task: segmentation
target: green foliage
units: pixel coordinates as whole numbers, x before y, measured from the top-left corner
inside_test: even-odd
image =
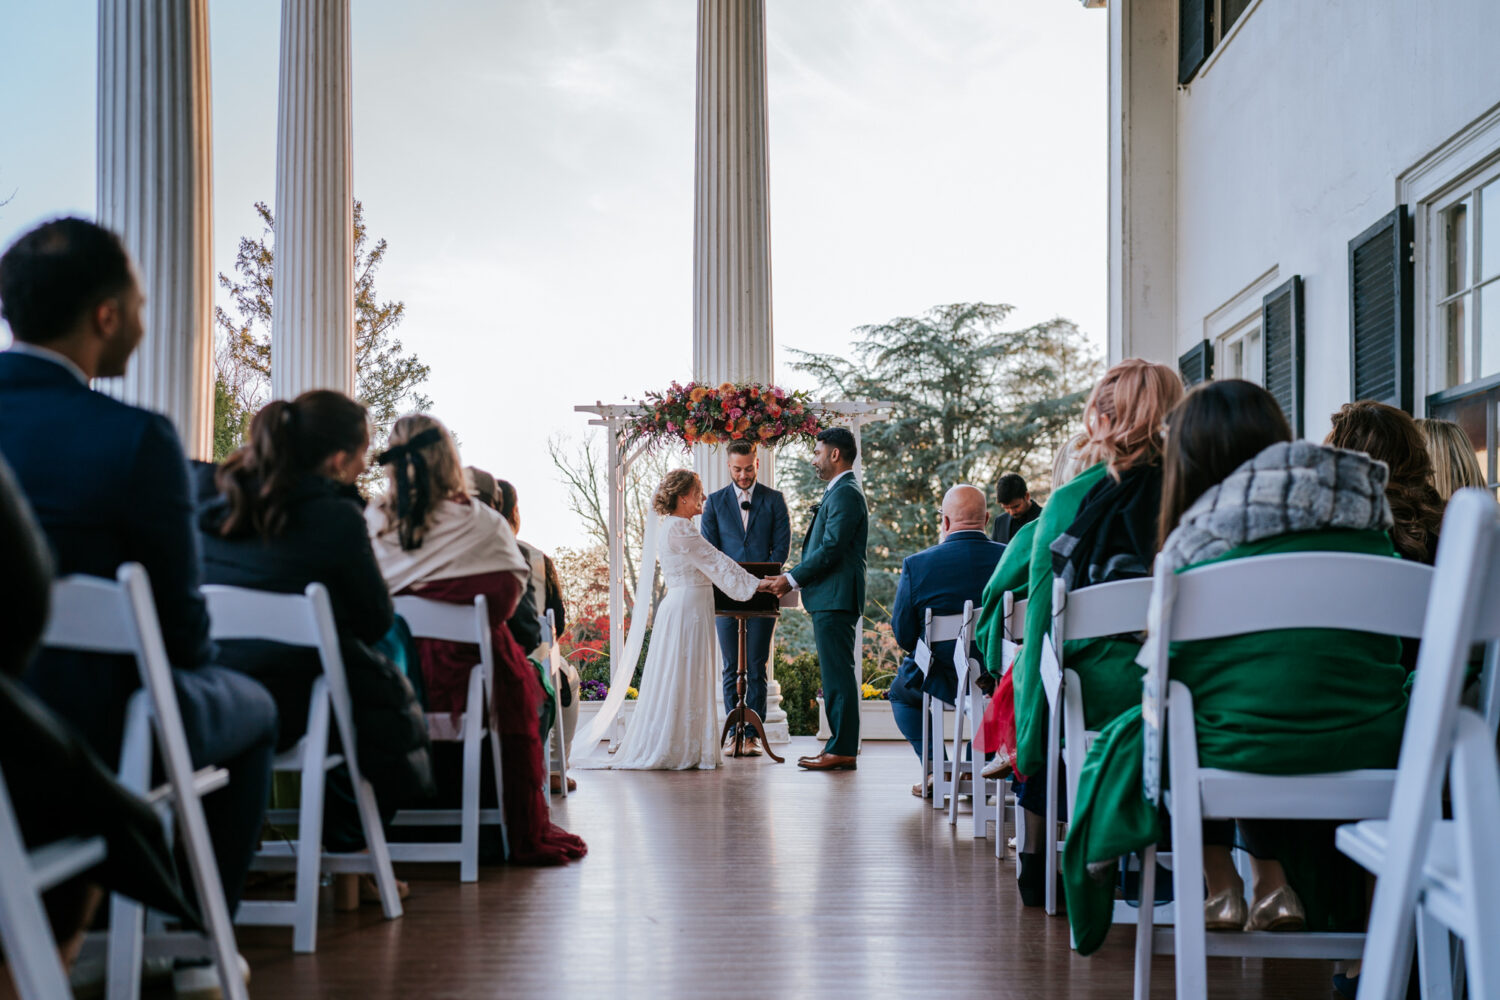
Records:
[[[863,463],[862,484],[871,509],[867,616],[876,621],[886,617],[879,608],[892,604],[902,558],[938,542],[941,500],[948,487],[971,482],[993,496],[994,483],[1006,472],[1019,471],[1038,492],[1044,492],[1052,454],[1077,426],[1086,396],[1102,370],[1098,356],[1073,323],[1061,317],[1013,331],[1002,328],[1013,307],[1003,304],[959,303],[857,329],[852,359],[799,352],[795,367],[817,379],[824,399],[886,400],[895,405],[886,421],[869,424],[862,431]],[[805,502],[794,505],[794,515],[823,489],[807,463],[788,462],[784,468],[791,487]]]
[[[779,640],[775,652],[774,675],[781,688],[783,709],[787,714],[790,733],[795,736],[801,735],[808,736],[815,735],[818,729],[818,713],[816,699],[822,685],[818,660],[815,653],[805,652],[785,655]]]
[[[229,294],[235,315],[217,306],[214,321],[219,334],[216,352],[215,462],[220,460],[241,443],[251,415],[269,400],[274,263],[274,217],[264,201],[254,205],[264,227],[259,237],[243,237],[239,242],[234,269],[236,277],[219,274],[219,286]],[[382,448],[392,422],[405,411],[426,410],[432,401],[418,390],[431,371],[392,334],[405,316],[405,303],[379,299],[374,281],[388,249],[384,238],[371,245],[360,201],[354,201],[354,274],[356,398],[368,407],[373,427],[372,447]]]

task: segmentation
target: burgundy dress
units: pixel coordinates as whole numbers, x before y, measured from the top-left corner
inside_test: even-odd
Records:
[[[504,807],[513,864],[558,865],[583,857],[588,851],[584,840],[551,823],[546,796],[548,776],[538,724],[543,692],[536,672],[512,637],[506,623],[521,598],[522,585],[510,572],[496,572],[418,583],[404,592],[447,603],[470,604],[478,594],[486,595],[495,657],[494,698],[491,710],[493,731],[501,745]],[[419,638],[416,643],[431,712],[464,712],[469,674],[479,657],[477,645]]]

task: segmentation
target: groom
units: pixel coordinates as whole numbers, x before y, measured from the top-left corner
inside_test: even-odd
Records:
[[[855,630],[859,627],[865,598],[867,510],[864,498],[852,472],[857,450],[852,433],[843,427],[820,431],[811,461],[820,479],[828,483],[821,503],[814,506],[813,520],[804,539],[801,562],[785,574],[770,582],[767,589],[779,595],[794,589],[802,590],[803,604],[812,617],[826,709],[832,735],[820,754],[801,758],[798,765],[809,770],[854,770],[859,738],[859,686],[855,672]]]
[[[738,562],[774,562],[780,567],[789,555],[790,523],[786,501],[781,493],[757,482],[759,462],[755,443],[739,440],[727,445],[730,485],[709,495],[701,517],[701,533],[713,546]],[[747,704],[764,721],[767,707],[766,667],[776,619],[754,617],[747,622]],[[723,688],[726,713],[738,705],[738,622],[723,615],[715,620],[723,662]],[[749,735],[744,744],[746,756],[757,756],[761,753],[755,736]],[[726,736],[725,748],[733,747],[735,735],[732,731]]]

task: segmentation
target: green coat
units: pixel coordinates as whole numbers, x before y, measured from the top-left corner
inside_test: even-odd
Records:
[[[1041,640],[1051,629],[1053,576],[1051,544],[1073,523],[1084,496],[1108,473],[1106,463],[1097,463],[1054,492],[1037,521],[1032,543],[1023,648],[1016,660],[1014,683],[1017,736],[1017,770],[1024,775],[1039,774],[1046,763],[1047,704],[1039,672]],[[1140,645],[1120,639],[1094,639],[1068,642],[1063,649],[1065,665],[1078,673],[1084,695],[1085,725],[1092,730],[1098,729],[1140,700],[1142,671],[1134,662]]]
[[[854,476],[846,475],[826,492],[804,540],[801,561],[789,571],[801,590],[803,606],[808,611],[842,611],[862,614],[865,598],[866,549],[868,529],[868,518],[865,500]]]
[[[1170,673],[1193,692],[1201,767],[1286,775],[1395,766],[1407,704],[1398,638],[1342,630],[1306,629],[1268,632],[1172,645]],[[1158,814],[1142,796],[1142,724],[1139,704],[1109,723],[1090,750],[1080,776],[1078,798],[1062,861],[1069,916],[1080,954],[1098,949],[1112,923],[1113,887],[1090,879],[1086,865],[1110,860],[1158,842],[1162,834]],[[1340,878],[1341,858],[1317,837],[1293,834],[1274,850],[1307,909],[1309,930],[1347,929],[1363,915],[1363,880]],[[1395,556],[1388,535],[1375,531],[1330,530],[1287,535],[1244,545],[1206,563],[1280,553],[1323,551]]]
[[[980,615],[976,625],[975,640],[983,658],[987,672],[998,680],[1003,672],[1002,652],[1003,628],[1003,597],[1006,592],[1017,592],[1017,600],[1024,600],[1024,589],[1028,581],[1032,539],[1037,522],[1033,520],[1022,526],[1009,543],[984,590]]]

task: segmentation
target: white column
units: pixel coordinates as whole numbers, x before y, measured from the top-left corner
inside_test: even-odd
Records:
[[[765,0],[698,0],[696,141],[695,145],[693,378],[710,384],[746,379],[770,382],[773,374],[765,21]],[[695,448],[695,466],[709,491],[728,484],[726,465],[720,448]],[[773,482],[773,463],[762,460],[762,482]]]
[[[699,0],[695,142],[693,378],[711,384],[740,380],[773,381],[774,348],[772,326],[765,0]],[[701,446],[694,448],[694,465],[709,492],[728,484],[727,465],[722,448]],[[774,742],[788,742],[790,738],[772,663],[768,665],[767,733]],[[763,449],[759,481],[774,485],[774,457]]]
[[[100,0],[98,9],[97,206],[99,223],[120,234],[136,265],[145,299],[144,338],[123,379],[102,381],[101,387],[129,402],[166,414],[177,428],[189,458],[209,459],[212,452],[213,402],[211,108],[207,1]]]
[[[310,389],[329,388],[352,394],[355,386],[354,361],[351,33],[349,0],[282,0],[275,221],[274,301],[272,324],[272,396],[288,399]]]
[[[1109,4],[1109,309],[1108,362],[1136,356],[1175,365],[1176,239],[1177,4],[1172,0],[1135,0]]]

